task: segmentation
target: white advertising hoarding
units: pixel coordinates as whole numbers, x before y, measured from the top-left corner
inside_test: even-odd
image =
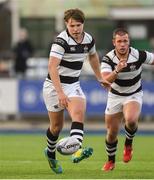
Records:
[[[18,111],[18,98],[17,94],[18,90],[18,81],[16,79],[12,79],[4,78],[2,79],[0,79],[0,115],[1,113],[4,114],[16,114]]]

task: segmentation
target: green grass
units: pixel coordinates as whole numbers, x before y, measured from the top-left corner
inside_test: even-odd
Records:
[[[105,151],[104,140],[104,136],[99,136],[95,135],[85,136],[84,146],[90,145],[94,148],[94,152],[93,156],[86,160],[84,160],[78,164],[73,164],[70,159],[70,156],[63,156],[57,153],[58,158],[61,162],[64,171],[62,175],[57,175],[50,171],[47,161],[44,156],[43,150],[46,144],[45,136],[41,135],[0,135],[0,179],[150,179],[154,178],[154,136],[136,136],[134,143],[134,155],[132,161],[126,165],[122,161],[122,153],[123,149],[124,137],[119,137],[119,141],[117,154],[116,169],[108,173],[101,171],[102,166],[107,159]]]

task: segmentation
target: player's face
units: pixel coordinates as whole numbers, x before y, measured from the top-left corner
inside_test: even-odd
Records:
[[[83,23],[82,23],[71,18],[67,21],[69,22],[66,22],[66,26],[69,32],[69,33],[74,39],[79,40],[81,37],[82,39],[83,27],[84,27]]]
[[[128,35],[129,34],[122,35],[122,36],[117,34],[113,40],[113,45],[114,45],[116,50],[120,55],[124,55],[128,52],[129,48],[130,42]]]

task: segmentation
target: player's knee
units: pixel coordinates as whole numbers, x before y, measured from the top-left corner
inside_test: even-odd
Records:
[[[137,114],[133,113],[135,114],[130,114],[126,116],[125,117],[126,122],[130,123],[131,124],[135,124],[138,120],[139,117],[138,114]]]

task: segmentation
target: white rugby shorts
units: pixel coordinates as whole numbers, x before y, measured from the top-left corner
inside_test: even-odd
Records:
[[[52,83],[53,82],[51,82],[47,80],[45,80],[43,87],[43,97],[47,110],[53,112],[58,112],[64,109],[65,108],[59,107],[59,102],[57,94],[55,89]],[[71,97],[79,97],[85,99],[86,99],[85,95],[82,90],[80,86],[80,83],[78,82],[74,82],[76,83],[68,84],[61,83],[63,90],[66,96]]]
[[[123,105],[124,105],[131,101],[135,101],[139,103],[140,105],[140,107],[142,107],[143,95],[143,91],[141,91],[139,92],[129,96],[122,96],[116,95],[110,92],[108,94],[107,106],[106,107],[105,114],[113,114],[118,113],[123,111]]]

